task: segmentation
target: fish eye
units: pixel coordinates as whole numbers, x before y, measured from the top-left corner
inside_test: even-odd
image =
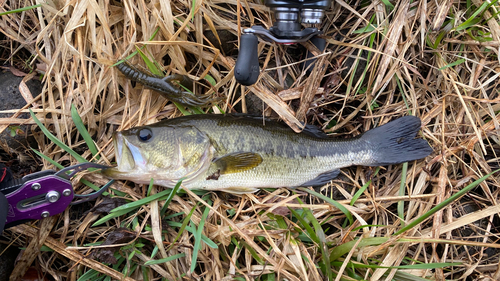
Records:
[[[148,128],[143,128],[137,132],[137,135],[140,141],[143,142],[147,142],[152,139],[153,135],[152,131]]]

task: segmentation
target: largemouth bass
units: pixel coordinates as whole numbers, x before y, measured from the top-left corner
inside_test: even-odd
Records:
[[[429,155],[433,150],[425,140],[414,138],[421,127],[420,119],[413,116],[402,117],[351,139],[332,139],[316,127],[308,125],[302,133],[296,133],[284,124],[262,118],[237,115],[193,115],[162,121],[151,125],[138,127],[115,133],[113,137],[117,167],[104,170],[105,175],[115,179],[129,180],[137,183],[146,184],[153,178],[155,184],[172,188],[183,177],[182,187],[190,189],[217,190],[233,193],[250,193],[265,187],[276,187],[318,186],[326,184],[340,173],[340,168],[356,165],[373,166],[396,164],[423,158]]]

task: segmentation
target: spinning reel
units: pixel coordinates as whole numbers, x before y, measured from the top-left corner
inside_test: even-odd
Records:
[[[252,85],[257,81],[259,74],[258,49],[257,51],[258,40],[257,35],[267,42],[275,42],[279,44],[294,44],[310,40],[319,50],[323,51],[326,45],[326,41],[318,36],[323,32],[311,26],[302,30],[301,23],[308,24],[320,24],[324,15],[324,11],[330,6],[331,0],[265,0],[265,5],[271,8],[274,13],[276,22],[269,30],[261,26],[255,26],[243,30],[241,37],[239,54],[236,62],[234,75],[237,81],[243,85]],[[313,60],[309,60],[304,63],[306,67],[313,63]],[[307,57],[312,57],[312,54],[308,52]]]

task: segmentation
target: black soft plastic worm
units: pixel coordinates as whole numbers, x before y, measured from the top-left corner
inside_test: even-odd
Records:
[[[126,62],[125,62],[115,66],[129,79],[141,83],[145,86],[159,93],[166,98],[172,101],[188,106],[203,106],[218,100],[216,99],[211,99],[210,96],[197,96],[181,87],[180,84],[187,88],[191,88],[192,82],[187,76],[178,74],[171,75],[161,78],[140,70]],[[178,86],[176,86],[176,80],[180,85]]]

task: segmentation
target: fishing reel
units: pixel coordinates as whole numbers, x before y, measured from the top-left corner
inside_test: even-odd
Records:
[[[258,37],[269,42],[275,42],[279,44],[294,44],[310,40],[320,51],[324,50],[326,45],[326,41],[318,36],[323,32],[314,27],[308,27],[303,30],[301,24],[320,24],[324,15],[324,11],[330,6],[331,0],[265,0],[265,5],[271,8],[274,14],[276,20],[274,24],[269,30],[261,26],[255,26],[243,30],[240,41],[240,48],[234,71],[235,78],[241,85],[252,85],[257,81],[259,74],[258,49]],[[315,61],[311,59],[305,62],[306,68]],[[308,58],[313,56],[309,51],[307,55]]]

